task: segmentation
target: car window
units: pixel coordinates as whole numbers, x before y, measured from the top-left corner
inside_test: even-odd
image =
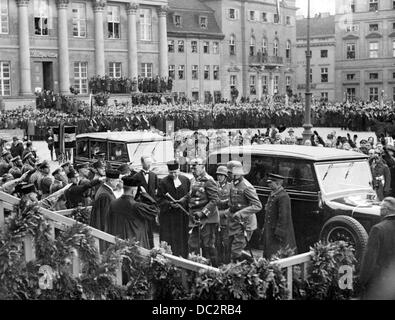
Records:
[[[274,159],[270,157],[256,156],[252,156],[251,163],[251,168],[248,175],[246,177],[248,181],[252,184],[256,186],[266,187],[268,186],[266,181],[267,181],[268,174],[273,172],[274,168]]]
[[[96,154],[101,153],[106,153],[107,155],[107,143],[104,141],[99,141],[91,140],[90,142],[90,146],[91,158],[93,158]]]
[[[129,160],[126,145],[123,143],[111,143],[109,144],[110,150],[109,158],[111,161],[128,162]]]
[[[77,143],[77,156],[82,157],[84,157],[89,158],[89,154],[88,141],[86,140],[78,140]]]
[[[287,188],[303,191],[317,191],[318,187],[314,176],[312,167],[311,163],[293,160],[279,160],[278,170],[278,174],[279,174],[285,177],[283,185],[286,189]]]

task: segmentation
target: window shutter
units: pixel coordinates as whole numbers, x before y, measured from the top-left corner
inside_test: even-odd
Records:
[[[235,9],[235,19],[238,20],[239,18],[239,9]]]

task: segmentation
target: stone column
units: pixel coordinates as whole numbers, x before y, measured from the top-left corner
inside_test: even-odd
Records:
[[[138,8],[138,3],[127,3],[128,26],[128,65],[129,77],[133,80],[134,78],[138,79],[138,65],[137,42],[137,31],[136,16]]]
[[[103,76],[105,75],[105,69],[104,48],[104,40],[103,19],[103,15],[104,9],[106,5],[106,0],[96,0],[93,2],[93,6],[95,25],[95,69],[96,75]]]
[[[160,71],[159,73],[161,77],[166,77],[167,79],[168,73],[168,52],[167,45],[167,15],[168,7],[166,6],[162,6],[158,9],[159,21],[159,57]]]
[[[31,81],[31,71],[30,54],[29,31],[28,7],[30,0],[17,0],[18,12],[18,23],[19,45],[19,51],[20,83],[20,94],[23,96],[30,95],[32,94]]]
[[[259,72],[257,74],[258,79],[257,84],[258,85],[257,92],[257,98],[260,102],[262,98],[262,92],[263,88],[262,81],[262,74],[263,73]]]
[[[68,18],[67,11],[69,0],[57,0],[58,16],[58,33],[59,67],[59,92],[64,95],[70,93],[69,89],[70,85],[69,59],[68,33]]]

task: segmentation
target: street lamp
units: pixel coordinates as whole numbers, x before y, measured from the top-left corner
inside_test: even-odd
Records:
[[[306,81],[305,104],[305,122],[303,126],[304,130],[302,134],[303,136],[303,141],[310,140],[312,135],[311,112],[311,101],[312,95],[310,85],[311,87],[310,78],[310,62],[311,58],[310,49],[310,0],[308,0],[308,5],[307,28],[307,40],[306,63]]]

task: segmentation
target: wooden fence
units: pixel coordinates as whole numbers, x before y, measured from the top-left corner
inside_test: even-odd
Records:
[[[307,266],[311,258],[311,252],[306,253],[275,261],[274,263],[286,270],[287,285],[288,293],[288,299],[292,299],[293,266],[301,265],[302,276],[305,278],[307,274]],[[75,224],[76,220],[66,217],[74,210],[64,210],[56,212],[40,207],[39,211],[47,220],[52,230],[51,234],[55,238],[55,229],[64,230],[69,226]],[[217,272],[221,271],[216,268],[195,262],[179,257],[168,254],[163,254],[173,265],[186,270],[197,272],[202,269]],[[6,193],[0,191],[0,228],[4,228],[5,219],[4,210],[9,210],[13,214],[15,207],[19,205],[20,199]],[[96,247],[99,253],[99,241],[101,240],[115,245],[116,239],[114,236],[94,228],[87,226],[95,240]],[[26,236],[24,240],[24,250],[26,263],[35,259],[35,253],[32,236]],[[72,254],[72,270],[73,276],[78,277],[80,273],[81,262],[76,249]],[[116,277],[116,284],[122,284],[122,277],[121,266],[119,266]],[[138,252],[143,256],[148,257],[150,251],[139,246]]]

